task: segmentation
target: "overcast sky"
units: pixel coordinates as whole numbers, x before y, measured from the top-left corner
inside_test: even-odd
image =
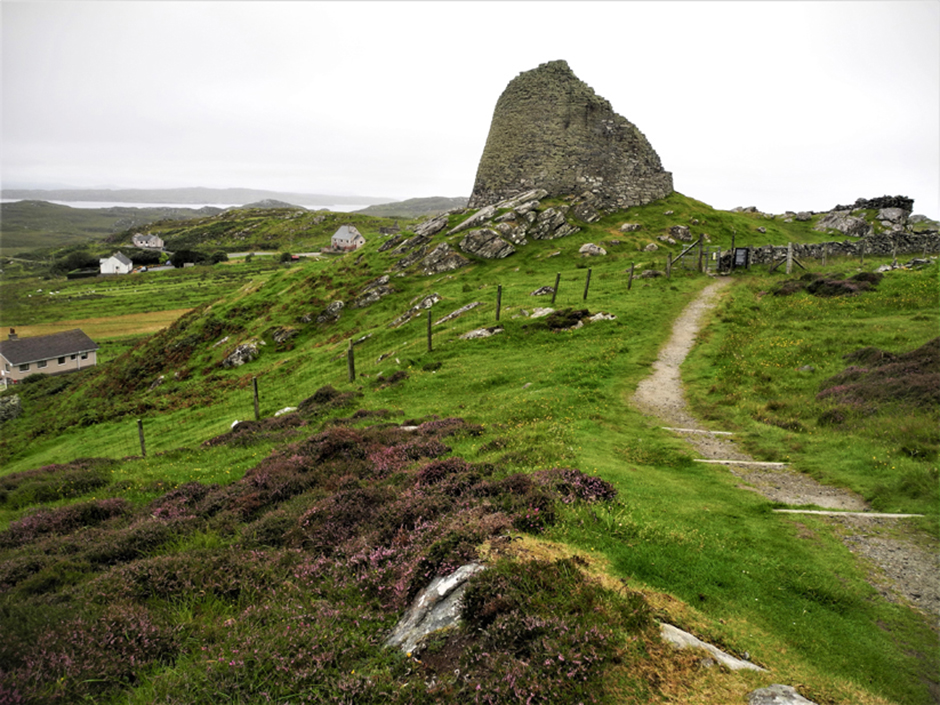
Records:
[[[934,0],[759,2],[526,2],[171,2],[49,2],[6,0],[2,4],[2,177],[4,186],[237,187],[390,197],[469,196],[498,96],[516,75],[551,60],[565,59],[576,74],[646,135],[680,192],[720,208],[754,205],[765,211],[826,210],[859,198],[903,194],[915,199],[915,211],[940,218],[940,2]]]

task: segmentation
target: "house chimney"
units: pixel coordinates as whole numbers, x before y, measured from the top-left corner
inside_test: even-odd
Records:
[[[14,328],[10,328],[9,330],[9,334],[8,339],[11,340],[16,340],[17,336]]]

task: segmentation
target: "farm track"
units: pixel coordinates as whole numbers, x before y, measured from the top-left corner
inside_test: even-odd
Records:
[[[731,281],[723,277],[706,287],[675,321],[670,338],[660,351],[651,376],[641,381],[630,402],[642,413],[656,417],[693,447],[700,461],[722,465],[743,482],[738,487],[759,493],[770,500],[798,508],[802,505],[815,505],[834,512],[812,513],[828,522],[853,554],[859,557],[865,567],[869,583],[890,602],[902,600],[934,618],[940,615],[940,564],[934,538],[916,535],[903,524],[904,515],[891,515],[869,512],[867,503],[856,494],[844,489],[824,485],[807,476],[772,463],[762,463],[737,448],[727,432],[708,430],[689,412],[681,383],[680,366],[693,346],[704,315]]]

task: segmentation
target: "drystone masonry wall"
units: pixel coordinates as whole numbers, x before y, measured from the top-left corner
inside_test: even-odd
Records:
[[[867,256],[892,256],[895,252],[899,255],[935,254],[940,252],[940,233],[935,232],[880,234],[854,240],[838,242],[799,244],[793,243],[793,254],[798,259],[821,259],[825,251],[829,257],[838,256],[859,257],[863,252]],[[751,264],[768,264],[778,261],[787,255],[787,246],[765,246],[751,248]],[[730,268],[730,253],[727,264]],[[726,264],[723,257],[722,265]]]
[[[482,208],[535,188],[544,189],[550,197],[592,194],[591,203],[600,210],[611,211],[648,203],[673,193],[672,174],[664,170],[657,154],[637,127],[613,111],[611,105],[575,76],[565,61],[553,61],[521,74],[511,81],[498,100],[468,207]]]

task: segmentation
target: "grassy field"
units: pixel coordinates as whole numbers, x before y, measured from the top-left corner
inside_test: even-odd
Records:
[[[866,581],[865,569],[821,518],[785,518],[723,470],[693,462],[691,449],[627,403],[669,334],[672,321],[710,280],[692,272],[628,281],[628,270],[662,269],[664,255],[640,251],[672,222],[697,220],[716,243],[729,243],[760,224],[752,214],[725,214],[675,194],[670,200],[607,218],[563,240],[529,244],[507,259],[474,264],[440,276],[390,276],[394,292],[363,309],[349,306],[366,285],[395,264],[375,241],[354,256],[262,270],[246,262],[153,278],[146,292],[129,280],[96,291],[94,318],[193,309],[157,334],[121,344],[124,349],[99,370],[22,384],[23,416],[5,424],[2,448],[0,625],[15,636],[0,652],[0,668],[15,674],[17,686],[52,703],[91,696],[100,702],[338,702],[513,702],[522,692],[541,702],[742,702],[753,688],[784,681],[818,703],[928,703],[938,667],[934,623],[909,606],[886,602]],[[890,273],[871,290],[850,298],[772,295],[787,276],[740,273],[722,300],[683,370],[690,400],[701,417],[739,432],[748,450],[763,459],[784,458],[818,478],[858,490],[878,508],[928,514],[914,528],[936,538],[936,406],[885,405],[835,424],[819,420],[840,404],[818,396],[822,384],[852,364],[843,357],[867,345],[902,354],[936,338],[937,267]],[[476,585],[465,616],[470,627],[444,636],[416,659],[381,648],[382,639],[426,577],[483,554],[497,567]],[[669,621],[769,669],[759,674],[700,668],[698,657],[662,648],[651,627],[657,618]],[[3,288],[2,325],[55,324],[62,289],[59,294]],[[552,298],[531,293],[560,279],[554,309],[615,315],[564,331],[561,317],[531,317]],[[231,370],[219,364],[237,344],[258,341],[258,359]],[[608,257],[583,260],[577,249],[586,241],[606,243]],[[52,655],[28,664],[16,651],[33,642]],[[798,235],[783,224],[760,235],[778,244]],[[116,665],[136,653],[140,667],[103,666],[110,637]],[[328,303],[346,301],[339,320],[316,322]],[[262,422],[233,423],[253,418],[252,380],[258,381]],[[426,309],[397,321],[432,294],[430,350]],[[74,537],[62,528],[77,516],[92,524]],[[620,234],[621,221],[643,222],[641,235]],[[499,327],[490,338],[462,339],[469,330]],[[417,437],[390,428],[388,423],[422,425]],[[346,358],[352,342],[357,377],[350,382]],[[147,454],[141,458],[137,419],[143,420]],[[75,321],[78,304],[67,302],[61,317]],[[128,630],[147,635],[147,643],[125,641]],[[466,314],[438,324],[445,316],[476,302]],[[854,275],[857,261],[829,265]],[[62,465],[57,475],[32,471],[54,463]],[[76,458],[110,459],[81,466]],[[61,618],[72,630],[51,629]]]

